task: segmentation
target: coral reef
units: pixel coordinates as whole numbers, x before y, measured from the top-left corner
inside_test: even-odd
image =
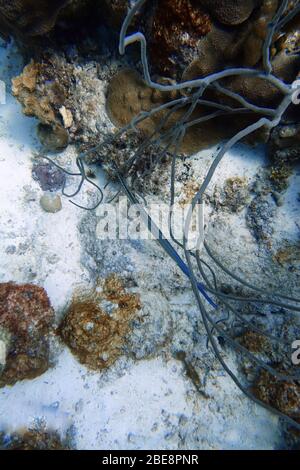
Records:
[[[0,284],[0,329],[2,337],[1,342],[5,344],[5,363],[0,378],[0,386],[11,385],[20,380],[35,378],[45,372],[49,366],[49,337],[54,321],[54,313],[46,293],[43,289],[37,286],[28,284],[22,285],[18,285],[11,283]]]
[[[131,328],[130,325],[140,307],[139,297],[134,294],[126,293],[121,281],[118,277],[112,275],[105,280],[102,287],[102,292],[83,293],[74,298],[66,313],[65,317],[59,328],[59,334],[63,340],[82,363],[93,369],[97,370],[106,368],[113,364],[122,353],[124,348],[126,337],[129,333]]]
[[[245,332],[239,337],[239,339],[240,343],[250,351],[256,353],[265,352],[270,346],[270,345],[267,339],[263,335],[253,331],[249,330]]]

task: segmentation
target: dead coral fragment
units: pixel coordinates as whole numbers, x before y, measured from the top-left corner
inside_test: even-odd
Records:
[[[82,363],[95,370],[103,369],[112,365],[122,353],[122,349],[126,341],[126,337],[130,331],[130,322],[134,317],[137,310],[141,308],[138,295],[126,293],[120,279],[113,275],[105,280],[102,292],[84,293],[74,298],[59,329],[59,333],[62,338],[79,360]]]
[[[5,352],[5,364],[0,377],[0,386],[11,385],[20,380],[35,378],[45,372],[49,366],[49,337],[54,321],[54,312],[51,306],[47,295],[43,288],[33,285],[18,285],[11,283],[0,284],[0,330],[7,333],[7,338]]]

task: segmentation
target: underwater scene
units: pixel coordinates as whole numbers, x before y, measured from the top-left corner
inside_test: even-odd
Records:
[[[300,0],[0,0],[0,450],[162,450],[166,451],[241,450],[300,450]]]

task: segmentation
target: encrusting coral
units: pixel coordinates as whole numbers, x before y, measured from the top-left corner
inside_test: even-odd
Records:
[[[103,369],[112,365],[121,354],[126,341],[126,337],[130,331],[130,323],[134,318],[136,313],[140,308],[140,301],[137,295],[126,292],[120,279],[116,276],[112,275],[104,281],[102,289],[91,292],[84,292],[74,297],[72,302],[58,331],[60,336],[79,360],[82,363],[95,370]]]
[[[31,284],[19,285],[11,283],[0,284],[0,333],[2,330],[2,345],[5,344],[5,353],[4,364],[0,378],[0,387],[7,385],[12,385],[20,380],[35,378],[45,372],[49,366],[49,341],[50,335],[54,322],[54,313],[47,295],[45,291],[40,287]]]

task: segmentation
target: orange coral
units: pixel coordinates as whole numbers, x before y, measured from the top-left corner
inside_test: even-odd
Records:
[[[81,294],[74,298],[59,329],[59,334],[72,351],[78,358],[80,362],[95,370],[106,368],[113,364],[122,353],[122,347],[124,346],[126,338],[130,330],[130,323],[136,312],[140,307],[139,297],[135,294],[127,293],[124,288],[120,279],[113,275],[105,280],[101,293],[93,292],[89,292]]]

